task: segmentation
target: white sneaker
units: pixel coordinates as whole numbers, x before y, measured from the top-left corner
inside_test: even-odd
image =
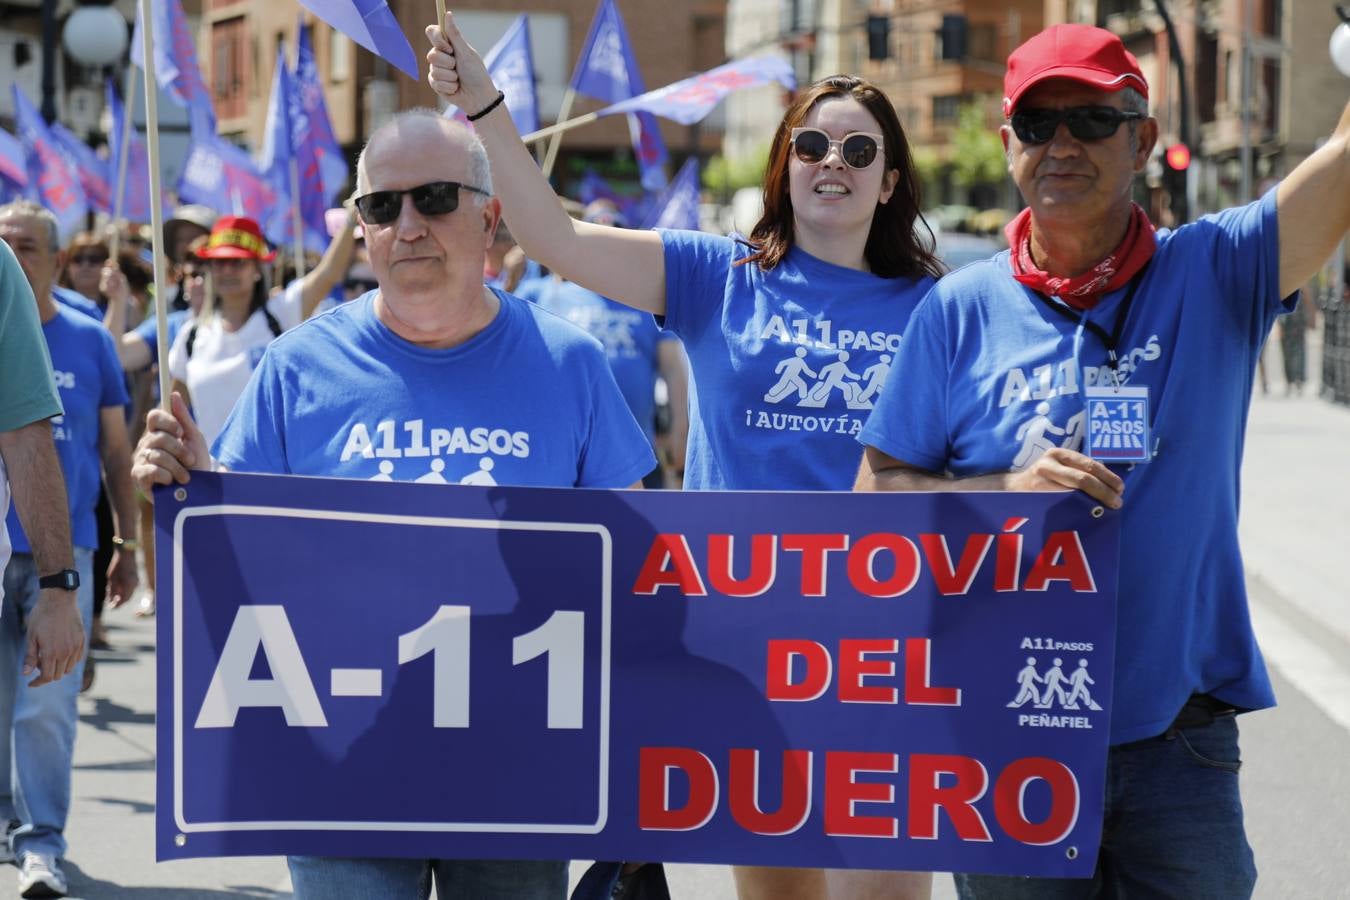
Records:
[[[22,857],[18,879],[18,891],[22,898],[40,898],[63,897],[67,891],[67,882],[54,857],[47,854],[27,852]]]
[[[3,834],[0,838],[0,864],[10,863],[15,861],[11,842],[13,833],[20,827],[21,823],[16,820],[10,820],[5,825]]]

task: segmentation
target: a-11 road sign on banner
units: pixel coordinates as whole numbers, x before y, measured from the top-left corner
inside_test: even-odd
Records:
[[[160,586],[157,846],[159,858],[272,853],[443,858],[623,859],[1088,876],[1099,844],[1113,661],[1118,519],[1079,493],[1015,494],[677,493],[415,485],[282,477],[195,474],[189,485],[155,492]]]

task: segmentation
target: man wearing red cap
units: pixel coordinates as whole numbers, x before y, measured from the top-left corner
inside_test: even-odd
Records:
[[[1010,55],[1005,81],[1003,138],[1012,175],[1029,207],[1008,226],[1009,251],[943,278],[915,313],[875,410],[860,437],[867,449],[856,487],[861,490],[1081,490],[1122,515],[1117,636],[1103,841],[1094,878],[1080,881],[957,875],[963,898],[1045,898],[1111,895],[1235,898],[1250,896],[1257,873],[1242,825],[1236,712],[1273,706],[1273,692],[1250,624],[1237,536],[1239,465],[1254,366],[1270,327],[1350,228],[1350,106],[1330,141],[1259,201],[1160,232],[1131,199],[1134,176],[1145,168],[1159,130],[1147,111],[1148,86],[1136,61],[1113,33],[1085,25],[1058,25],[1033,37]],[[1010,666],[1017,669],[1019,637],[1009,636]],[[1103,410],[1118,412],[1121,421],[1102,421]]]

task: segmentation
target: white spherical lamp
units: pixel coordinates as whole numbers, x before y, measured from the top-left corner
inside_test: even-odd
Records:
[[[128,42],[127,23],[121,14],[110,6],[83,6],[76,9],[67,19],[62,36],[64,48],[76,62],[89,66],[104,66],[114,64],[120,60]]]
[[[1330,54],[1333,62],[1337,69],[1343,74],[1350,78],[1350,23],[1342,23],[1333,31],[1330,41]]]

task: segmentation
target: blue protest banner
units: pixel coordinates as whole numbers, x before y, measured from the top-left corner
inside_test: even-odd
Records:
[[[310,27],[301,21],[298,27],[297,51],[293,82],[300,109],[293,127],[293,143],[304,158],[314,158],[322,185],[321,194],[324,205],[330,204],[345,185],[349,177],[349,168],[340,145],[336,138],[327,108],[317,64],[311,43]]]
[[[417,57],[408,41],[387,0],[301,0],[301,4],[328,24],[368,50],[399,68],[416,81],[419,77]]]
[[[645,84],[636,60],[623,18],[614,0],[600,0],[574,71],[570,84],[572,90],[613,104],[645,93]],[[668,155],[658,124],[650,114],[640,112],[629,118],[630,132],[644,188],[650,191],[662,190],[666,182],[664,168]]]
[[[157,83],[177,105],[189,109],[190,125],[193,136],[215,134],[217,121],[211,94],[207,88],[197,60],[196,37],[188,24],[179,0],[152,0],[154,70]],[[145,72],[142,34],[141,7],[138,3],[136,10],[136,19],[130,46],[130,60]]]
[[[78,174],[80,183],[90,207],[97,212],[112,214],[113,176],[109,169],[109,160],[100,157],[94,149],[59,122],[53,122],[49,127],[50,134],[57,147],[66,158],[68,163]]]
[[[201,204],[222,214],[245,215],[261,223],[267,222],[269,215],[275,215],[278,206],[275,192],[258,170],[254,162],[244,150],[215,135],[194,135],[177,187],[178,196],[184,202]]]
[[[1114,646],[1118,518],[1079,493],[987,494],[676,493],[449,486],[197,473],[186,487],[156,490],[156,535],[160,556],[157,852],[160,858],[269,853],[415,857],[627,859],[1090,876],[1099,844]]]
[[[63,236],[68,237],[83,226],[88,210],[88,202],[80,182],[78,170],[61,150],[41,115],[17,84],[13,84],[12,90],[18,136],[25,150],[28,168],[28,195],[52,212],[57,218]]]
[[[539,126],[533,58],[527,14],[521,14],[483,58],[489,74],[505,95],[505,101],[518,131],[523,135],[536,130]]]
[[[598,111],[599,116],[640,112],[650,113],[687,125],[702,120],[731,91],[777,82],[792,91],[797,84],[790,65],[782,56],[766,55],[736,60],[713,69],[617,103]]]
[[[16,193],[21,193],[28,183],[26,151],[19,139],[0,128],[0,189],[8,189]]]
[[[122,218],[134,222],[148,222],[151,218],[151,196],[147,149],[143,141],[126,115],[125,108],[110,77],[105,83],[105,97],[111,120],[109,139],[111,153],[109,168],[114,182],[121,167],[120,157],[123,145],[123,130],[128,127],[132,130],[126,141],[127,149],[127,161],[120,209]],[[167,214],[168,203],[163,203]]]
[[[654,203],[651,211],[641,227],[698,230],[700,226],[699,215],[700,183],[698,158],[691,156],[685,162],[675,177]]]

